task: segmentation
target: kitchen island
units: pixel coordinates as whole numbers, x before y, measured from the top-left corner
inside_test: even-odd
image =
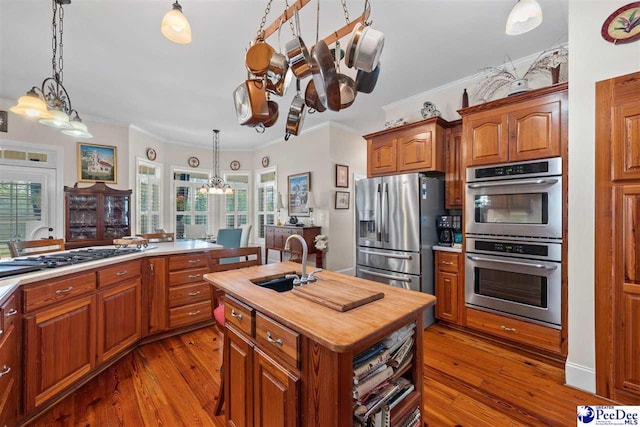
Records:
[[[422,408],[422,335],[424,310],[435,303],[434,296],[402,289],[328,271],[317,274],[319,281],[302,287],[312,287],[322,294],[323,286],[330,287],[335,297],[335,285],[344,286],[344,292],[382,293],[384,297],[343,312],[303,297],[296,291],[278,292],[255,285],[256,282],[300,272],[300,264],[286,262],[204,275],[205,279],[225,293],[225,342],[224,346],[225,412],[230,425],[262,425],[262,419],[278,420],[275,425],[294,426],[343,426],[352,424],[354,408],[354,360],[362,353],[400,329],[415,326],[412,362],[399,367],[391,379],[403,377],[413,384],[414,392],[405,400],[410,410]],[[392,425],[395,413],[391,412]]]

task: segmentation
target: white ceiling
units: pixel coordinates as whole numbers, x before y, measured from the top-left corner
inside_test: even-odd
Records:
[[[74,0],[65,9],[64,47],[64,82],[75,108],[85,117],[95,117],[138,126],[167,140],[210,147],[212,127],[221,129],[221,148],[228,150],[250,150],[278,139],[284,135],[284,125],[293,90],[284,98],[277,98],[281,113],[277,124],[261,135],[237,124],[231,92],[246,78],[244,63],[245,48],[256,33],[267,0],[180,0],[192,27],[193,41],[190,45],[173,44],[160,34],[160,21],[174,0]],[[482,67],[502,63],[506,53],[515,60],[567,40],[568,26],[568,0],[539,0],[544,14],[544,23],[532,32],[516,37],[504,35],[504,25],[515,0],[372,0],[373,28],[383,31],[386,37],[380,78],[373,94],[360,94],[353,105],[344,111],[307,115],[305,128],[330,120],[338,122],[364,133],[382,129],[385,120],[383,106],[475,73]],[[45,0],[0,0],[0,98],[16,99],[51,74],[51,3]],[[320,0],[320,38],[345,24],[339,0]],[[312,0],[301,12],[302,36],[308,46],[315,42],[315,17],[316,1]],[[348,0],[350,17],[360,16],[364,0]],[[273,0],[270,23],[284,8],[284,0]],[[291,38],[290,29],[282,27],[282,45]],[[277,50],[277,36],[268,40]]]

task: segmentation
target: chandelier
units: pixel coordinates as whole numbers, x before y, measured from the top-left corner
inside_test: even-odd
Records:
[[[63,85],[63,49],[64,15],[63,4],[70,4],[72,0],[52,0],[53,19],[52,24],[52,77],[45,78],[40,88],[35,86],[24,95],[18,99],[18,104],[10,108],[10,111],[20,115],[39,119],[39,123],[60,129],[64,134],[80,138],[93,138],[87,128],[71,105],[71,101],[67,91]]]
[[[170,41],[180,44],[186,44],[190,43],[192,39],[191,28],[186,16],[183,14],[181,5],[177,1],[172,5],[172,9],[164,15],[161,25],[161,33]]]
[[[213,129],[213,151],[212,158],[213,162],[212,171],[212,176],[205,185],[204,183],[199,191],[202,194],[233,194],[233,190],[230,185],[226,183],[224,179],[220,177],[219,166],[219,130]]]

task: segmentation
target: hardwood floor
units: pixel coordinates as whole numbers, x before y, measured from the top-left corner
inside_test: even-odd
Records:
[[[562,370],[523,356],[475,337],[436,324],[424,332],[424,390],[425,426],[576,425],[576,406],[582,404],[611,404],[605,400],[563,385]],[[214,326],[140,347],[61,402],[34,422],[33,426],[73,426],[94,427],[129,426],[224,426],[224,416],[216,417],[212,415],[219,384],[220,347],[222,342]]]

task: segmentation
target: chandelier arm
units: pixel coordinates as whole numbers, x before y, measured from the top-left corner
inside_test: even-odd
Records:
[[[69,116],[74,111],[71,106],[71,101],[68,92],[60,80],[55,77],[48,77],[43,80],[41,90],[42,95],[49,108],[57,106]]]

